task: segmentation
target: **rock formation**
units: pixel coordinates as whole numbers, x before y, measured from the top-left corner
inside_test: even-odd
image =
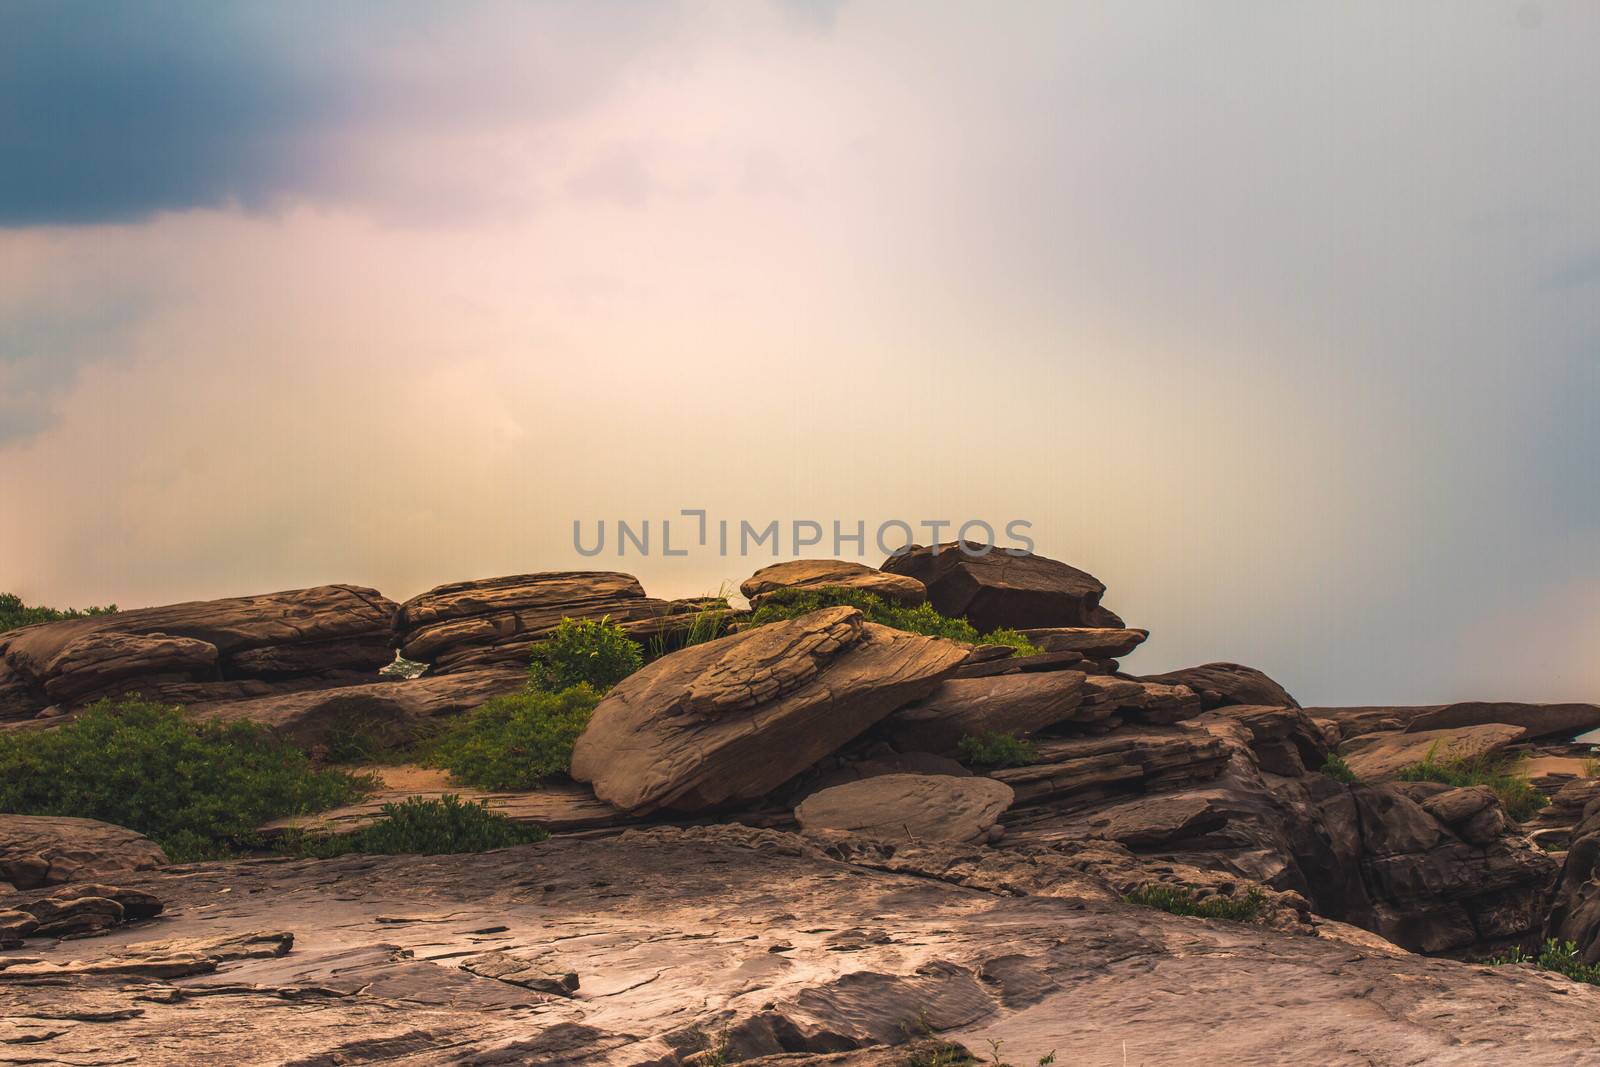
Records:
[[[942,614],[965,617],[982,632],[1004,627],[1018,628],[1065,627],[1122,628],[1122,620],[1099,603],[1106,587],[1089,573],[1040,555],[1014,556],[1003,550],[971,543],[952,542],[930,547],[915,546],[884,561],[882,570],[915,579],[926,585],[929,602]]]
[[[142,835],[115,825],[78,818],[0,814],[0,891],[6,882],[19,889],[106,878],[134,871],[146,870],[166,865],[167,857],[160,847]]]
[[[890,603],[905,606],[916,606],[927,601],[927,591],[921,582],[913,578],[886,572],[858,563],[834,560],[796,560],[763,567],[740,585],[740,592],[756,607],[766,595],[785,588],[814,589],[838,587],[875,595]]]

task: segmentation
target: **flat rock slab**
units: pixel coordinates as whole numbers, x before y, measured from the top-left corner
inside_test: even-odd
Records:
[[[1188,686],[1198,695],[1207,710],[1230,705],[1246,705],[1300,707],[1299,703],[1279,684],[1258,669],[1229,662],[1215,662],[1155,675],[1144,676],[1143,680]]]
[[[1495,723],[1519,726],[1525,729],[1527,739],[1552,738],[1571,738],[1583,732],[1600,728],[1600,705],[1585,703],[1532,703],[1485,701],[1467,701],[1458,703],[1415,706],[1379,706],[1323,707],[1307,709],[1309,714],[1338,722],[1345,737],[1384,730],[1403,730],[1414,732]]]
[[[1340,752],[1355,775],[1363,781],[1377,782],[1393,779],[1404,769],[1424,762],[1431,756],[1437,762],[1471,760],[1501,752],[1509,745],[1523,739],[1525,732],[1521,727],[1502,724],[1487,724],[1451,729],[1415,732],[1387,732],[1368,734],[1349,739],[1340,746]]]
[[[1128,655],[1148,638],[1148,631],[1142,629],[1081,627],[1028,628],[1021,631],[1028,639],[1048,652],[1075,651],[1093,659],[1112,659]]]
[[[1036,673],[1018,673],[976,678],[952,678],[943,682],[925,699],[893,713],[883,726],[899,749],[946,753],[955,752],[963,737],[985,733],[1006,733],[1024,737],[1048,726],[1075,719],[1085,702],[1085,674],[1073,670]]]
[[[740,591],[756,607],[767,594],[785,588],[814,589],[838,587],[875,595],[890,603],[913,607],[927,600],[926,587],[915,578],[891,573],[854,562],[834,560],[795,560],[763,567],[740,585]]]
[[[990,778],[908,774],[887,774],[825,789],[808,797],[794,812],[801,827],[807,830],[840,830],[891,840],[969,842],[983,840],[1015,798],[1012,788]]]
[[[504,793],[441,784],[433,788],[393,788],[381,790],[358,803],[310,815],[279,819],[264,825],[260,830],[269,837],[291,829],[325,835],[342,835],[355,832],[380,820],[384,805],[412,799],[435,800],[446,794],[455,795],[468,802],[482,802],[495,812],[517,822],[537,824],[554,833],[573,832],[625,825],[632,821],[625,813],[597,799],[586,786],[555,784],[536,791]]]
[[[1007,1062],[1030,1065],[1054,1048],[1058,1063],[1107,1065],[1173,1063],[1366,1065],[1515,1063],[1522,1067],[1600,1064],[1600,990],[1524,967],[1485,967],[1408,955],[1342,928],[1318,928],[1336,939],[1237,923],[1182,918],[1121,903],[1101,884],[1046,861],[987,849],[900,845],[889,860],[841,859],[794,835],[714,827],[636,832],[598,841],[557,840],[482,855],[208,863],[140,877],[138,886],[168,901],[168,913],[141,931],[27,949],[27,957],[80,972],[3,983],[0,1057],[38,1063],[238,1064],[327,1063],[608,1065],[675,1063],[719,1045],[729,1064],[786,1052],[782,1065],[872,1062],[850,1049],[905,1040],[908,1019],[978,1051],[1000,1040]],[[196,945],[266,931],[260,958],[224,959],[226,952]],[[516,984],[523,974],[579,975],[569,997]],[[489,952],[505,952],[515,968],[482,966]],[[885,1067],[908,1062],[901,1050],[874,1057]],[[121,973],[89,973],[114,958]]]

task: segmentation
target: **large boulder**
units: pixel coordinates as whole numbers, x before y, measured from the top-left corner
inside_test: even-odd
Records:
[[[1299,707],[1298,702],[1279,684],[1258,669],[1232,663],[1216,662],[1159,674],[1143,676],[1144,680],[1184,685],[1196,692],[1207,710],[1230,705]]]
[[[572,777],[592,784],[600,799],[633,813],[658,809],[707,810],[732,801],[757,799],[842,746],[901,706],[925,696],[968,655],[965,646],[868,624],[857,609],[837,606],[684,649],[653,662],[617,685],[596,709],[573,754]]]
[[[394,615],[395,642],[404,658],[430,664],[432,673],[441,674],[508,664],[527,666],[533,646],[566,618],[593,619],[608,617],[640,641],[670,630],[700,611],[727,607],[725,602],[716,599],[672,602],[648,597],[636,577],[618,572],[544,572],[453,583],[437,587],[402,603]]]
[[[246,699],[192,704],[187,710],[197,718],[248,721],[265,725],[304,748],[322,744],[340,730],[359,729],[381,743],[397,744],[414,739],[427,721],[471,710],[495,696],[516,691],[527,685],[527,672],[514,668],[486,668],[452,674],[273,694]]]
[[[885,560],[882,570],[916,579],[926,586],[930,603],[944,615],[965,617],[982,632],[1008,626],[1020,629],[1050,627],[1122,628],[1122,620],[1099,603],[1106,587],[1094,576],[1063,563],[1037,555],[1014,556],[994,547],[965,542],[951,542],[931,547],[913,546]]]
[[[122,873],[165,866],[169,861],[160,847],[142,835],[122,827],[90,819],[62,817],[0,814],[0,880],[22,889],[79,881],[96,880]]]
[[[168,683],[230,680],[299,681],[352,672],[373,673],[392,659],[390,625],[395,605],[372,589],[347,585],[329,585],[262,595],[177,604],[46,623],[0,634],[0,659],[7,672],[0,685],[6,695],[13,692],[19,679],[31,695],[34,712],[52,703],[80,703],[95,696],[133,691],[153,695]],[[16,697],[0,695],[9,709]]]
[[[918,774],[886,774],[824,789],[807,797],[794,812],[803,830],[840,830],[880,839],[968,843],[987,840],[999,817],[1014,801],[1012,788],[990,778]]]
[[[856,562],[806,559],[774,564],[760,569],[740,585],[740,591],[755,607],[770,593],[785,588],[814,589],[838,587],[875,595],[890,603],[905,606],[915,606],[926,602],[928,592],[921,582],[913,578],[883,571]]]
[[[1524,737],[1523,728],[1502,724],[1487,724],[1453,729],[1433,730],[1414,733],[1384,732],[1363,735],[1346,740],[1339,749],[1352,772],[1365,783],[1394,779],[1403,770],[1431,759],[1440,763],[1467,761],[1493,756]]]
[[[1600,963],[1600,800],[1590,803],[1572,832],[1572,837],[1556,889],[1546,931],[1547,936],[1577,945],[1584,962],[1592,964]]]

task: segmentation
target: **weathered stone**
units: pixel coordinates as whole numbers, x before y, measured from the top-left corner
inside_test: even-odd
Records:
[[[633,629],[635,638],[645,639],[652,628],[678,616],[667,601],[649,598],[636,578],[619,572],[544,572],[453,583],[439,586],[401,604],[393,617],[396,642],[405,659],[429,663],[434,674],[451,673],[485,666],[510,664],[526,667],[533,647],[566,617],[585,619],[608,617],[610,621]]]
[[[374,672],[392,657],[386,646],[395,605],[370,588],[332,585],[262,595],[176,604],[52,622],[0,634],[0,656],[13,676],[26,684],[40,709],[53,701],[52,692],[71,702],[105,692],[147,692],[161,684],[204,678],[230,679],[311,675],[342,671]]]
[[[512,668],[485,668],[438,676],[282,693],[242,700],[191,704],[188,709],[196,718],[248,721],[265,725],[305,748],[324,743],[332,732],[359,726],[379,742],[395,744],[411,740],[427,721],[468,711],[498,695],[518,691],[527,684],[526,670]]]
[[[98,880],[112,875],[166,865],[168,859],[160,847],[142,835],[122,827],[90,819],[0,814],[0,879],[24,889],[76,881]]]
[[[487,953],[464,960],[460,965],[461,969],[479,976],[513,984],[533,991],[561,997],[571,997],[581,985],[577,972],[552,969],[546,962],[501,951]]]
[[[1345,741],[1339,748],[1351,771],[1364,782],[1385,781],[1396,777],[1403,770],[1432,758],[1436,762],[1468,761],[1494,755],[1524,737],[1522,728],[1503,724],[1488,724],[1454,729],[1400,733],[1387,732],[1362,735]]]
[[[572,776],[592,785],[600,799],[633,813],[668,807],[702,811],[727,802],[756,799],[845,744],[897,708],[926,695],[967,655],[962,645],[867,624],[857,609],[830,608],[688,648],[655,661],[617,685],[597,708],[573,751]]]
[[[1169,724],[1198,716],[1202,710],[1201,702],[1194,692],[1185,686],[1127,679],[1108,675],[1088,674],[1084,682],[1084,709],[1080,721],[1093,721],[1113,713],[1126,720],[1156,724]]]
[[[435,789],[384,789],[354,804],[317,813],[276,819],[259,828],[263,835],[270,838],[291,830],[320,835],[337,836],[357,832],[382,818],[384,805],[409,799],[436,800],[449,793],[467,802],[485,804],[490,810],[515,822],[533,824],[559,834],[621,826],[634,822],[627,814],[597,799],[587,786],[552,781],[536,791],[512,793],[499,793],[453,785]]]
[[[1295,707],[1301,706],[1281,686],[1259,670],[1233,663],[1219,662],[1143,677],[1147,681],[1186,685],[1198,694],[1207,710],[1229,705],[1280,706]]]
[[[1186,725],[1127,727],[1101,737],[1050,739],[1038,742],[1039,761],[1032,765],[995,771],[992,776],[1015,789],[1018,805],[1048,801],[1059,806],[1087,805],[1117,794],[1216,778],[1229,758],[1229,746],[1206,730]]]
[[[227,863],[151,877],[143,886],[174,904],[164,925],[178,941],[217,931],[296,927],[300,945],[284,957],[221,962],[203,951],[137,955],[108,939],[39,946],[34,963],[0,964],[5,1027],[78,1016],[95,1024],[42,1027],[17,1055],[45,1062],[228,1062],[244,1067],[283,1062],[286,1048],[302,1063],[372,1062],[579,1065],[686,1062],[709,1049],[729,1063],[782,1054],[772,1067],[828,1062],[876,1041],[892,1043],[880,1067],[907,1062],[906,1036],[922,1020],[942,1037],[985,1052],[998,1039],[1007,1062],[1032,1064],[1055,1048],[1058,1063],[1122,1062],[1160,1063],[1172,1048],[1199,1049],[1203,1063],[1280,1063],[1286,1050],[1317,1064],[1504,1061],[1539,1067],[1585,1063],[1600,1037],[1593,996],[1585,987],[1523,967],[1487,968],[1412,956],[1351,928],[1301,913],[1294,894],[1265,890],[1257,923],[1202,921],[1120,903],[1119,895],[1156,883],[1214,896],[1247,894],[1258,887],[1241,876],[1140,859],[1108,841],[1035,852],[897,842],[884,848],[855,836],[827,846],[794,835],[727,826],[641,831],[599,840],[560,840],[482,855]],[[461,961],[483,956],[485,936],[508,954],[583,976],[577,997],[550,997],[461,969]]]
[[[1222,721],[1236,723],[1248,732],[1247,742],[1265,772],[1293,778],[1321,768],[1331,753],[1326,734],[1304,711],[1291,707],[1266,707],[1247,705],[1230,705],[1207,713],[1206,721]]]
[[[1310,714],[1338,722],[1346,738],[1382,730],[1403,730],[1414,732],[1498,723],[1523,727],[1526,739],[1569,738],[1585,731],[1600,728],[1600,705],[1579,703],[1535,704],[1530,703],[1469,701],[1450,704],[1411,706],[1331,707],[1307,709]]]
[[[760,569],[740,585],[740,591],[756,607],[768,593],[787,588],[814,589],[838,587],[875,595],[890,603],[905,606],[915,606],[926,602],[928,592],[920,581],[906,576],[890,573],[855,562],[806,559],[774,564]]]
[[[121,924],[125,917],[124,909],[117,901],[101,896],[75,896],[66,898],[48,897],[20,904],[19,909],[32,914],[39,924],[33,936],[50,937],[79,936],[104,930]]]
[[[920,580],[927,588],[929,601],[941,614],[965,617],[982,632],[1004,627],[1018,628],[1069,627],[1120,628],[1123,622],[1099,603],[1106,587],[1091,575],[1066,564],[1037,555],[1013,556],[1005,551],[967,542],[951,542],[931,547],[914,546],[885,560],[882,570]]]
[[[1000,816],[1014,800],[1012,788],[990,778],[908,774],[887,774],[825,789],[806,798],[794,813],[803,830],[840,830],[888,840],[971,842],[984,841]]]
[[[1075,651],[1093,659],[1111,659],[1128,655],[1148,638],[1148,631],[1142,629],[1075,627],[1028,628],[1021,631],[1031,642],[1048,652]]]
[[[6,909],[0,909],[0,946],[15,947],[37,930],[39,922],[30,912]]]
[[[952,678],[972,678],[991,677],[999,675],[1085,669],[1088,662],[1081,653],[1067,651],[1048,653],[1031,656],[1017,656],[1009,654],[1013,651],[1012,646],[982,646],[974,650],[974,656],[964,663],[952,674]],[[980,656],[985,650],[1005,648],[1006,654]]]
[[[75,883],[50,892],[48,899],[55,901],[69,901],[87,897],[98,897],[113,900],[123,909],[124,917],[127,921],[149,919],[161,914],[164,909],[162,901],[147,892],[100,883]]]
[[[927,697],[890,715],[882,727],[899,749],[942,753],[954,752],[963,737],[988,732],[1026,736],[1046,727],[1075,718],[1084,701],[1085,676],[1081,672],[1059,671],[1043,673],[1020,673],[984,678],[953,678],[945,681]]]

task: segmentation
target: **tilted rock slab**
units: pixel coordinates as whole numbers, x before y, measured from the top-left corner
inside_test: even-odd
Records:
[[[592,784],[599,799],[636,814],[657,809],[706,810],[730,801],[757,799],[834,751],[901,706],[927,694],[968,655],[965,646],[869,624],[856,609],[838,606],[694,646],[656,660],[617,685],[597,708],[573,750],[572,777]]]
[[[1092,575],[1066,564],[1037,555],[1013,556],[998,548],[976,556],[985,546],[951,542],[931,547],[916,546],[885,561],[881,570],[917,579],[927,587],[929,601],[941,614],[965,617],[982,632],[1000,628],[1081,627],[1122,628],[1122,620],[1100,604],[1106,586]]]
[[[1078,715],[1085,702],[1085,674],[1075,671],[1054,671],[1041,673],[1019,673],[980,678],[951,678],[941,683],[927,698],[891,714],[883,726],[897,747],[905,751],[954,752],[964,736],[986,733],[1006,733],[1023,737],[1060,722],[1092,717]]]
[[[838,587],[875,595],[890,603],[905,606],[916,606],[927,601],[927,588],[915,578],[886,572],[860,563],[835,560],[794,560],[761,568],[740,585],[740,591],[756,607],[767,594],[786,588],[815,589]]]
[[[1487,724],[1475,726],[1410,733],[1382,732],[1350,738],[1339,747],[1352,773],[1366,783],[1393,779],[1404,769],[1424,762],[1431,754],[1435,761],[1442,763],[1494,755],[1525,736],[1522,727],[1503,724]]]
[[[96,880],[130,871],[145,870],[166,865],[169,860],[161,848],[152,841],[130,829],[91,819],[65,817],[0,814],[0,880],[22,889],[79,881]]]
[[[348,585],[331,585],[261,595],[167,605],[29,626],[0,636],[0,707],[16,719],[14,690],[20,681],[33,698],[30,714],[52,703],[79,703],[96,696],[148,690],[173,681],[272,680],[302,678],[343,671],[374,672],[391,660],[390,625],[395,605],[373,589]]]
[[[1112,659],[1128,655],[1148,638],[1148,631],[1143,629],[1087,627],[1048,627],[1022,630],[1023,635],[1047,652],[1074,651],[1093,659]]]
[[[490,665],[527,665],[533,644],[545,637],[563,618],[592,619],[606,617],[630,630],[630,635],[641,641],[714,602],[703,599],[678,603],[648,597],[636,577],[618,572],[589,571],[523,574],[441,585],[401,604],[394,615],[395,644],[406,659],[432,664],[432,673],[441,674]]]
[[[990,778],[911,774],[887,774],[824,789],[806,798],[794,812],[803,830],[841,830],[881,839],[964,843],[983,840],[1015,798],[1012,788]]]

